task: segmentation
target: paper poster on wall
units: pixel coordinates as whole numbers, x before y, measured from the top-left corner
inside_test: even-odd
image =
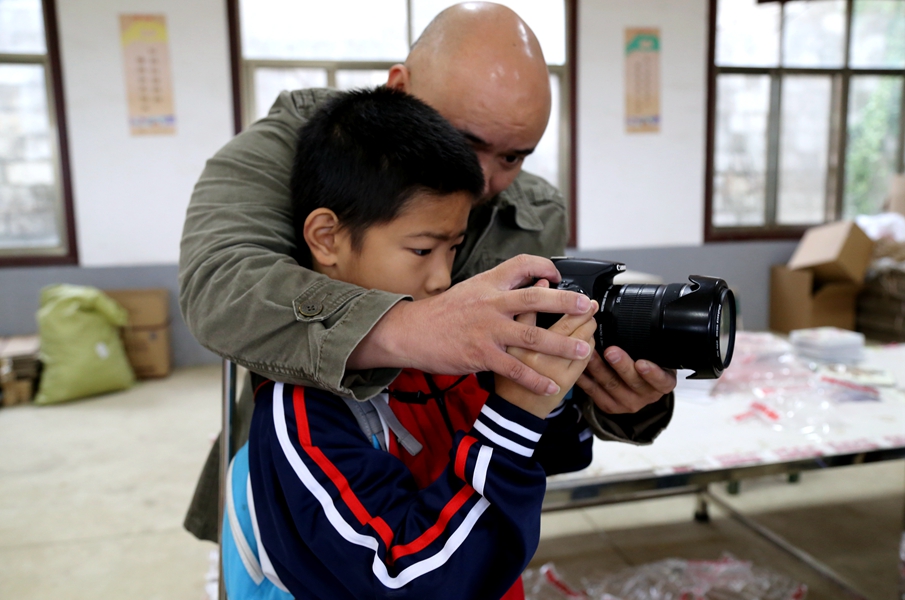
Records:
[[[627,133],[660,132],[660,28],[625,28],[625,106],[626,114],[625,121]]]
[[[174,134],[176,130],[171,70],[165,15],[120,15],[121,40],[123,48],[130,128],[132,135]]]

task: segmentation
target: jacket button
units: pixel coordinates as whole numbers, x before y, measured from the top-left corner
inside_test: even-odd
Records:
[[[306,317],[313,317],[321,313],[323,309],[323,305],[319,303],[309,303],[305,304],[299,305],[298,309],[301,316]]]

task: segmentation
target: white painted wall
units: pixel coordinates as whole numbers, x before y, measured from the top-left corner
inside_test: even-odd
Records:
[[[191,191],[207,159],[232,136],[230,73],[226,13],[224,0],[80,0],[76,2],[57,2],[78,245],[81,266],[173,264],[178,261],[180,235]],[[176,135],[132,137],[129,132],[119,20],[120,13],[165,14],[167,21],[172,68],[177,126]]]
[[[80,261],[82,266],[120,266],[176,263],[184,214],[193,186],[206,160],[232,136],[230,75],[225,3],[220,0],[84,0],[57,3]],[[578,129],[578,244],[581,249],[630,248],[703,244],[703,194],[706,93],[707,0],[579,0]],[[167,16],[174,83],[177,130],[176,135],[133,137],[129,134],[118,17],[122,13],[161,13]],[[654,26],[661,27],[662,123],[661,133],[628,135],[624,132],[623,41],[625,27]]]
[[[578,15],[578,155],[577,176],[578,246],[582,249],[701,245],[703,240],[708,0],[580,0]],[[649,26],[661,29],[661,132],[654,134],[626,134],[624,126],[624,28]]]

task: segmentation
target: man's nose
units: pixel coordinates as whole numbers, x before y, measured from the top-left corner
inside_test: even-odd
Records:
[[[496,172],[491,163],[491,158],[482,158],[480,162],[484,179],[484,186],[482,194],[483,199],[489,197],[493,178]]]

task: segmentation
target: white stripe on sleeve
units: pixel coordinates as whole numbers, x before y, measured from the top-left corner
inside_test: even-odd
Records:
[[[534,450],[510,440],[495,432],[478,420],[474,423],[474,428],[497,446],[504,448],[522,456],[529,457],[533,455]]]
[[[526,439],[532,442],[536,442],[540,440],[541,434],[533,431],[511,420],[504,417],[485,404],[480,413],[485,415],[508,431],[517,434]]]
[[[481,445],[476,459],[472,481],[472,486],[479,495],[484,496],[484,488],[486,481],[487,473],[493,450],[491,446]]]

